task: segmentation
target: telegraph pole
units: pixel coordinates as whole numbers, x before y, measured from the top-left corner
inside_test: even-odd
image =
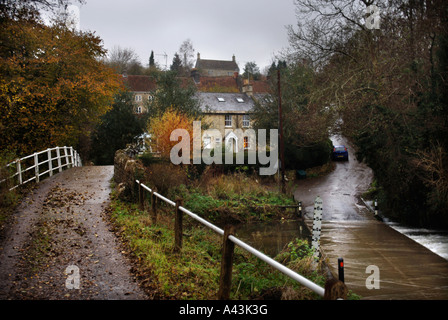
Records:
[[[282,109],[281,87],[281,84],[280,69],[277,70],[278,82],[278,89],[279,103],[278,107],[279,121],[279,129],[280,151],[280,163],[281,175],[282,193],[286,193],[285,169],[284,160],[284,147],[283,130]]]

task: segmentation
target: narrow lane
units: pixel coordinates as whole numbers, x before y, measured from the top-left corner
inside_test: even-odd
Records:
[[[409,299],[433,300],[448,299],[448,261],[382,222],[377,221],[357,197],[368,189],[373,177],[372,171],[364,164],[357,161],[350,144],[343,137],[337,136],[332,138],[334,144],[345,144],[349,151],[349,162],[337,162],[335,170],[325,177],[301,181],[295,193],[296,200],[301,200],[305,209],[307,223],[311,228],[314,200],[317,195],[323,199],[323,214],[321,244],[322,251],[332,270],[333,274],[337,276],[337,261],[340,256],[344,259],[345,271],[345,282],[350,290],[360,295],[365,299],[390,299],[394,300]],[[377,276],[379,288],[374,287],[373,276]],[[378,272],[369,271],[369,266],[377,267]]]
[[[131,274],[131,265],[121,245],[108,222],[105,211],[110,201],[110,181],[113,176],[114,166],[99,167],[88,166],[72,168],[42,181],[23,201],[15,214],[13,223],[0,247],[0,299],[31,300],[107,300],[148,299]],[[77,285],[75,279],[79,280]]]

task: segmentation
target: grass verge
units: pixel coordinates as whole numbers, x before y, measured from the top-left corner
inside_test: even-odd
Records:
[[[122,201],[113,195],[109,213],[110,218],[115,228],[115,232],[119,235],[132,254],[132,258],[135,263],[136,272],[148,294],[155,299],[184,299],[205,300],[216,299],[219,286],[219,278],[221,257],[222,237],[188,217],[184,215],[183,246],[180,253],[174,252],[174,208],[159,205],[157,223],[152,223],[149,210],[139,210],[137,205]],[[321,298],[315,294],[242,249],[236,246],[234,258],[231,299],[289,299],[300,300]],[[312,258],[308,253],[304,254],[299,254],[293,248],[298,247],[296,243],[289,246],[278,258],[289,267],[322,286],[326,283],[322,272],[311,263]],[[207,210],[205,199],[199,199],[200,193],[196,188],[188,204],[199,203]],[[209,199],[216,199],[210,194],[201,194]],[[300,242],[299,246],[309,248],[308,244]],[[216,208],[217,203],[209,203],[210,207]],[[244,201],[244,195],[239,193],[240,201]]]

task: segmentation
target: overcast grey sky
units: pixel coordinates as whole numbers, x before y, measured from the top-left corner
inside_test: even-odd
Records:
[[[168,68],[171,64],[174,54],[185,39],[191,39],[196,55],[199,51],[202,59],[231,60],[234,53],[241,70],[247,61],[255,61],[261,70],[272,63],[275,54],[288,45],[286,25],[296,24],[294,0],[87,0],[80,8],[80,26],[82,31],[92,31],[103,40],[106,50],[118,45],[124,48],[132,48],[138,55],[143,65],[147,66],[151,50],[155,53],[156,62],[164,68],[166,59],[162,56],[166,52]]]

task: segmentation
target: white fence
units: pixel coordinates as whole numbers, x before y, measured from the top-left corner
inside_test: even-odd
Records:
[[[81,158],[77,152],[73,147],[65,147],[56,147],[32,154],[16,160],[6,165],[11,175],[0,181],[0,183],[11,181],[9,184],[13,186],[8,189],[13,190],[19,186],[35,180],[35,182],[39,182],[44,175],[52,176],[55,171],[60,172],[65,168],[82,166]]]

